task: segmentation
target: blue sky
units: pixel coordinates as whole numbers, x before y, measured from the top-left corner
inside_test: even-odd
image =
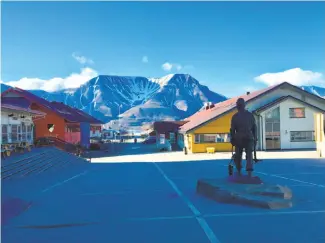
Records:
[[[87,78],[97,74],[108,74],[159,77],[172,73],[188,73],[215,91],[228,96],[237,95],[248,89],[255,89],[278,82],[283,79],[296,84],[312,84],[325,85],[324,77],[325,69],[325,2],[319,2],[104,2],[3,2],[2,7],[2,81],[14,83],[25,88],[33,82],[33,87],[41,87],[46,80],[57,78],[63,82],[71,81],[71,73],[81,84]]]

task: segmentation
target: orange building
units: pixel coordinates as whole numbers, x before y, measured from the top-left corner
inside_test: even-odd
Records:
[[[46,114],[42,117],[33,119],[34,127],[34,138],[47,137],[55,137],[70,143],[80,143],[84,145],[89,145],[91,130],[101,130],[101,125],[104,123],[100,121],[82,111],[58,102],[50,102],[27,91],[17,88],[11,88],[1,94],[1,99],[6,101],[6,103],[24,103],[29,102],[29,108],[35,110],[40,111]]]

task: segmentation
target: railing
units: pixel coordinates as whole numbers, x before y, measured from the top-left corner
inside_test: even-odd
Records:
[[[49,143],[45,145],[47,145],[54,146],[67,152],[70,153],[74,154],[80,157],[83,157],[91,161],[91,155],[87,149],[83,148],[79,145],[74,145],[76,144],[69,143],[59,138],[55,137],[43,137],[38,139],[43,139],[48,141]]]
[[[78,148],[77,145],[75,145],[71,143],[69,143],[59,138],[55,137],[42,137],[36,139],[35,144],[37,146],[54,146],[67,152],[73,153],[77,153]]]

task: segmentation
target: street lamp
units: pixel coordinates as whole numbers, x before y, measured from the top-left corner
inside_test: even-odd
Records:
[[[122,106],[122,104],[121,104],[118,106],[119,110],[118,123],[118,128],[119,134],[120,136],[119,137],[121,141],[121,137],[120,124],[120,109]]]

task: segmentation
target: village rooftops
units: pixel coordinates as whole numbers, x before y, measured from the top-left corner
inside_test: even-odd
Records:
[[[1,93],[1,100],[8,104],[21,104],[28,108],[29,108],[32,102],[47,109],[54,112],[69,122],[73,123],[80,122],[88,122],[91,124],[102,124],[104,123],[82,111],[59,102],[50,102],[31,93],[25,90],[17,88],[11,88]],[[7,94],[14,93],[20,97],[8,97]]]

